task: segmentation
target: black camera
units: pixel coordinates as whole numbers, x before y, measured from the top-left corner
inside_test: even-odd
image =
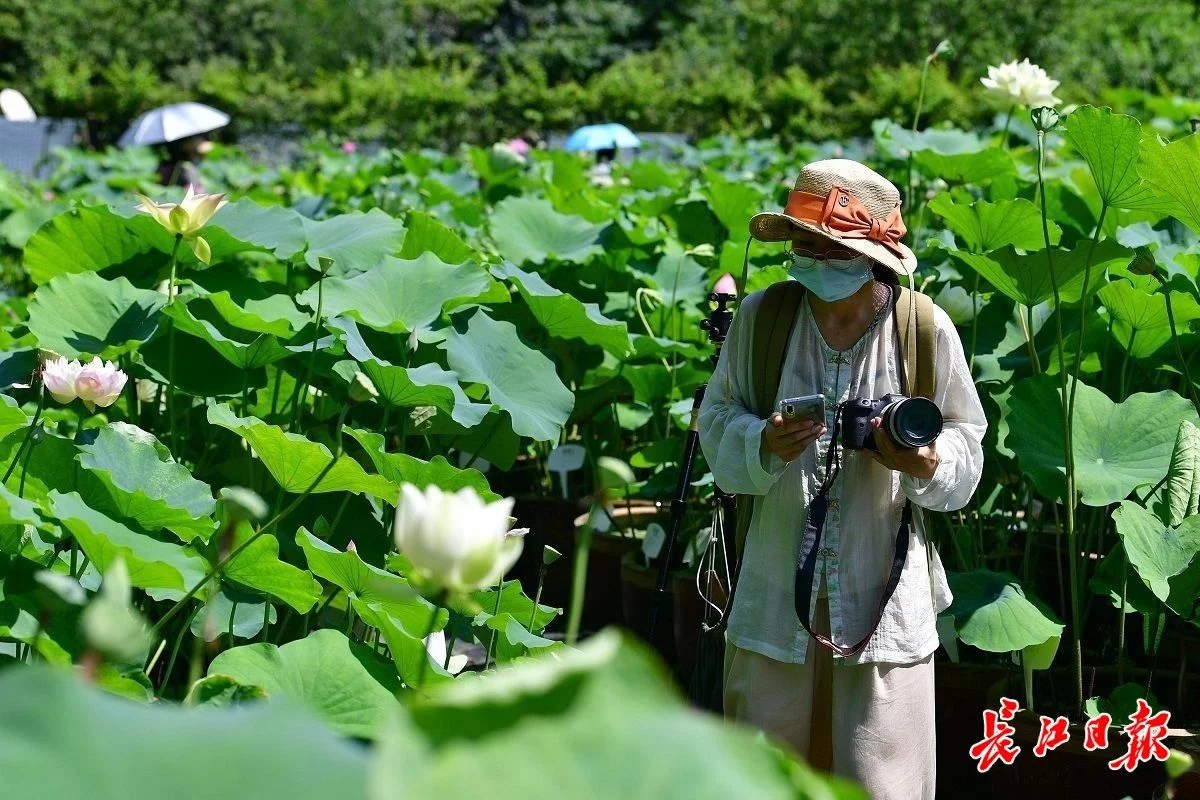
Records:
[[[937,405],[925,397],[909,398],[899,394],[888,394],[878,399],[857,398],[845,401],[842,408],[842,446],[847,449],[867,449],[878,452],[878,448],[874,440],[871,420],[878,416],[882,418],[881,431],[885,431],[898,447],[912,449],[931,444],[940,434],[943,424],[943,417]]]

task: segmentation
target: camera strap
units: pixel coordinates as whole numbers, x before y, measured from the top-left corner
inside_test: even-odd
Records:
[[[814,632],[811,625],[811,606],[812,590],[823,529],[828,509],[828,493],[840,471],[840,461],[837,454],[843,408],[839,406],[835,414],[833,434],[826,456],[826,478],[816,495],[808,506],[801,548],[795,575],[795,606],[798,618],[809,635],[823,646],[844,657],[856,655],[864,648],[877,629],[887,604],[898,585],[905,562],[910,538],[912,515],[911,501],[905,501],[897,534],[894,556],[881,599],[878,605],[870,628],[862,640],[853,645],[840,645],[825,635]]]

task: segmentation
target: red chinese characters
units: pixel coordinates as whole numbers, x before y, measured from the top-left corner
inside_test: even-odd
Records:
[[[1012,720],[1019,709],[1019,703],[1009,698],[1001,698],[1001,707],[999,712],[989,709],[983,711],[984,727],[984,738],[970,747],[969,755],[978,761],[977,770],[982,773],[988,771],[999,760],[1008,765],[1012,764],[1021,749],[1012,742],[1012,735],[1016,729],[1007,722]]]
[[[1043,757],[1047,752],[1069,741],[1069,719],[1064,716],[1053,718],[1045,716],[1040,716],[1040,730],[1038,739],[1033,749],[1034,756]]]
[[[1137,698],[1138,708],[1130,717],[1131,723],[1122,728],[1129,735],[1129,745],[1126,753],[1120,757],[1109,762],[1109,767],[1115,770],[1122,768],[1131,773],[1140,762],[1153,760],[1164,761],[1168,758],[1168,749],[1161,741],[1166,736],[1170,713],[1166,709],[1155,714],[1143,698]]]
[[[1145,699],[1138,698],[1137,710],[1129,716],[1130,722],[1121,729],[1128,737],[1127,751],[1120,757],[1107,762],[1112,770],[1124,769],[1131,772],[1141,763],[1153,760],[1166,761],[1169,751],[1163,741],[1167,734],[1170,714],[1166,709],[1155,714]],[[978,761],[977,768],[979,772],[986,772],[999,761],[1011,766],[1021,749],[1012,741],[1016,728],[1009,723],[1020,709],[1018,701],[1002,697],[1000,711],[983,710],[984,738],[972,745],[969,750],[970,756]],[[1035,756],[1041,757],[1070,740],[1069,719],[1064,716],[1053,717],[1039,716],[1040,728],[1036,744],[1032,748]],[[1113,719],[1110,713],[1101,713],[1088,719],[1084,726],[1084,749],[1089,751],[1104,750],[1109,747],[1109,730]]]

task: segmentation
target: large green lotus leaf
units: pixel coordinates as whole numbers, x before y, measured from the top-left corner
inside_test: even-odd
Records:
[[[582,262],[603,251],[599,240],[607,225],[590,223],[581,217],[557,213],[549,201],[529,196],[510,196],[496,205],[489,226],[498,251],[505,258],[519,264],[528,263],[540,265],[552,260],[571,262]]]
[[[726,181],[717,177],[702,191],[713,213],[727,229],[733,242],[744,243],[749,237],[749,221],[752,216],[762,210],[763,196],[753,185]],[[667,199],[673,198],[673,194],[668,191]]]
[[[376,330],[392,333],[405,333],[429,326],[440,317],[444,306],[451,300],[476,298],[489,290],[494,283],[486,270],[476,262],[469,262],[451,267],[432,253],[424,253],[413,261],[386,257],[374,268],[349,278],[329,277],[324,282],[323,314],[330,317],[344,315]],[[315,284],[298,297],[300,303],[312,309],[317,309],[319,288]]]
[[[228,675],[243,684],[261,687],[269,697],[286,697],[304,705],[345,736],[373,738],[386,714],[398,706],[396,694],[401,688],[392,666],[369,647],[350,640],[340,632],[328,629],[316,630],[306,638],[281,646],[258,643],[234,648],[221,653],[209,664],[208,675]]]
[[[63,494],[53,490],[49,495],[51,513],[61,521],[99,572],[103,575],[116,558],[123,558],[128,569],[132,586],[150,590],[155,598],[178,597],[199,583],[209,573],[209,563],[192,550],[181,545],[160,541],[144,533],[135,531],[89,507],[78,493]]]
[[[587,800],[618,797],[635,798],[689,797],[698,800],[725,800],[729,798],[825,798],[829,800],[865,800],[867,794],[843,779],[819,777],[803,763],[780,757],[777,750],[755,735],[687,707],[660,664],[612,630],[587,640],[578,650],[562,650],[553,658],[530,659],[472,679],[458,679],[416,699],[407,715],[400,713],[386,734],[369,780],[373,800],[442,796],[446,791],[488,792],[502,773],[505,797],[545,797],[550,785],[556,795]],[[535,762],[527,757],[532,751],[541,755]]]
[[[326,446],[253,417],[240,418],[225,404],[214,404],[207,409],[209,423],[228,429],[245,439],[284,491],[298,495],[307,490],[331,461],[333,455]],[[398,488],[384,477],[366,473],[358,463],[343,453],[339,457],[336,463],[312,490],[313,493],[344,491],[370,495],[394,504],[398,496]]]
[[[261,593],[269,595],[291,606],[302,614],[307,613],[320,599],[322,591],[320,585],[309,572],[282,561],[279,557],[279,543],[272,534],[262,534],[224,567],[223,575],[233,582]],[[240,546],[254,535],[253,527],[244,522],[236,529],[233,547]]]
[[[436,623],[430,628],[433,617],[432,613],[415,628],[408,628],[401,619],[390,614],[384,604],[367,601],[360,597],[351,597],[350,601],[355,612],[364,623],[378,630],[386,643],[396,669],[406,685],[412,687],[423,688],[448,682],[453,678],[429,652],[423,640],[427,632],[444,629],[444,618],[440,609]]]
[[[446,340],[440,345],[446,352],[449,365],[465,381],[483,383],[489,390],[489,399],[511,416],[513,430],[519,435],[542,441],[557,440],[574,404],[574,396],[559,379],[553,362],[541,353],[526,346],[517,335],[515,326],[507,322],[498,322],[478,311],[469,320],[465,334],[454,328],[448,330]]]
[[[167,528],[187,543],[197,538],[207,541],[217,526],[212,516],[215,509],[215,502],[210,487],[193,478],[187,468],[172,460],[163,459],[153,445],[124,434],[107,425],[99,431],[94,441],[80,447],[79,464],[103,484],[113,509],[121,516],[135,520],[145,530]]]
[[[963,642],[989,652],[1006,652],[1044,643],[1053,637],[1061,635],[1065,626],[1057,620],[1052,611],[1034,597],[1026,594],[1016,577],[1009,573],[999,573],[981,569],[966,573],[951,573],[948,577],[954,600],[944,613],[953,616],[958,635]]]
[[[68,672],[40,667],[4,670],[0,680],[0,760],[5,794],[13,798],[86,798],[90,800],[144,800],[218,798],[225,800],[261,800],[275,798],[365,798],[366,755],[363,748],[338,736],[287,701],[200,710],[184,709],[169,703],[139,704],[102,692]],[[264,748],[270,748],[270,768],[264,766]]]
[[[476,251],[462,240],[458,234],[429,214],[412,208],[406,218],[407,232],[398,257],[409,260],[415,259],[425,253],[431,253],[447,264],[460,264],[466,261],[479,259]]]
[[[472,597],[477,604],[484,609],[484,613],[511,614],[527,629],[539,633],[556,617],[562,613],[562,609],[538,604],[535,613],[533,600],[525,594],[519,581],[514,580],[503,583],[500,590],[499,604],[497,607],[497,592],[495,588],[475,592]]]
[[[1141,143],[1139,169],[1140,175],[1158,194],[1169,198],[1180,206],[1176,213],[1193,231],[1200,232],[1200,184],[1194,177],[1200,173],[1200,135],[1191,134],[1168,144],[1162,142],[1155,136],[1147,136]]]
[[[976,271],[998,290],[1015,301],[1024,305],[1038,305],[1053,298],[1053,284],[1045,250],[1024,254],[1018,253],[1009,245],[985,255],[959,250],[950,251],[951,255]],[[1078,302],[1084,290],[1085,269],[1088,273],[1088,293],[1094,293],[1105,282],[1108,269],[1127,264],[1134,252],[1112,240],[1106,239],[1096,245],[1093,253],[1090,243],[1082,242],[1072,251],[1056,248],[1053,252],[1054,274],[1059,284],[1059,293],[1063,302]]]
[[[1157,292],[1151,293],[1133,286],[1127,280],[1117,280],[1103,287],[1098,293],[1099,298],[1109,312],[1113,321],[1112,330],[1114,337],[1136,358],[1149,357],[1171,340],[1170,319],[1167,312],[1167,295]],[[1190,321],[1200,318],[1200,306],[1192,295],[1173,291],[1170,295],[1177,331],[1186,332]]]
[[[1179,525],[1186,518],[1200,513],[1200,430],[1192,422],[1184,420],[1178,430],[1166,479],[1160,492],[1154,499],[1153,506],[1159,519],[1172,526]]]
[[[1136,393],[1118,405],[1093,386],[1080,383],[1076,392],[1073,438],[1077,488],[1085,505],[1102,506],[1120,501],[1140,486],[1156,484],[1168,471],[1176,434],[1182,421],[1197,419],[1190,402],[1173,392]],[[1007,444],[1016,453],[1024,472],[1032,478],[1040,493],[1049,498],[1062,498],[1065,486],[1061,396],[1057,377],[1039,375],[1016,382],[1009,403]]]
[[[380,393],[380,399],[394,407],[430,405],[447,414],[457,423],[466,428],[473,428],[482,421],[491,408],[490,404],[471,402],[460,385],[457,373],[443,369],[436,362],[410,368],[393,365],[372,352],[354,322],[348,318],[340,317],[329,320],[328,326],[341,332],[346,351],[358,364]],[[335,372],[348,380],[353,379],[353,364],[348,363],[350,370],[335,364]]]
[[[1086,105],[1076,109],[1063,120],[1062,132],[1087,163],[1102,202],[1114,208],[1138,209],[1160,205],[1153,190],[1146,186],[1138,172],[1139,148],[1142,137],[1141,123],[1131,116],[1115,114],[1109,109]]]
[[[44,225],[30,238],[25,247],[23,265],[33,282],[42,285],[58,275],[96,271],[125,262],[137,255],[150,249],[151,244],[129,228],[125,220],[104,205],[78,207],[57,216]]]
[[[976,153],[989,148],[989,143],[974,132],[950,128],[929,128],[915,133],[889,119],[877,119],[871,125],[876,144],[883,153],[896,160],[905,160],[913,153],[928,151],[944,155],[956,155]]]
[[[207,342],[214,350],[238,369],[251,370],[282,360],[290,356],[291,352],[283,346],[275,336],[265,333],[248,333],[236,338],[223,332],[210,320],[198,318],[193,312],[193,308],[199,308],[205,301],[198,299],[186,300],[178,298],[163,311],[173,322],[176,329]]]
[[[1113,516],[1127,556],[1141,578],[1160,600],[1166,601],[1170,593],[1169,579],[1183,572],[1200,551],[1200,514],[1185,518],[1177,527],[1165,524],[1152,513],[1134,502],[1126,500],[1122,503]]]
[[[422,489],[430,485],[436,485],[445,491],[452,492],[465,487],[473,488],[487,503],[501,498],[492,492],[483,474],[476,469],[460,469],[452,465],[442,455],[435,455],[432,460],[427,461],[402,453],[389,453],[384,451],[384,437],[378,433],[346,427],[344,432],[362,446],[378,472],[394,484],[411,483]]]
[[[1200,558],[1194,560],[1190,566],[1169,581],[1171,591],[1167,601],[1168,606],[1176,613],[1192,624],[1200,628]]]
[[[682,304],[694,306],[705,298],[709,290],[708,281],[704,268],[690,256],[683,253],[672,253],[661,257],[651,278],[666,305],[672,307]],[[675,331],[658,331],[665,335],[674,335]]]
[[[206,297],[225,321],[237,328],[258,333],[266,333],[282,338],[289,338],[312,321],[312,315],[300,309],[280,285],[277,291],[270,285],[246,275],[243,269],[234,265],[227,265],[197,272],[189,276],[194,292],[201,297]]]
[[[942,193],[929,202],[929,209],[943,218],[947,226],[964,241],[971,252],[986,253],[1008,245],[1025,250],[1035,250],[1045,247],[1040,212],[1037,206],[1025,199],[1003,200],[995,202],[977,201],[968,205],[957,205],[948,193]],[[1051,244],[1057,244],[1061,235],[1061,229],[1052,221],[1048,224]]]
[[[56,435],[46,428],[41,442],[37,444],[27,464],[23,497],[44,508],[49,493],[54,490],[64,493],[72,492],[84,485],[90,477],[88,473],[80,469],[76,461],[78,450],[72,439]],[[0,464],[10,465],[25,436],[25,431],[19,430],[11,433],[0,442]],[[15,469],[5,484],[14,494],[20,491],[22,469]]]
[[[373,208],[365,213],[353,211],[319,221],[302,219],[308,246],[304,257],[311,268],[320,270],[320,258],[332,259],[331,274],[344,276],[371,269],[385,257],[399,251],[405,235],[404,225],[378,208]]]
[[[0,352],[0,390],[7,390],[15,386],[23,386],[30,385],[30,377],[40,365],[38,349],[30,347],[21,347]]]
[[[606,318],[595,303],[583,303],[571,295],[555,289],[537,274],[524,272],[509,262],[492,268],[493,274],[498,278],[512,280],[536,319],[552,335],[566,339],[578,338],[588,343],[600,346],[617,357],[625,356],[631,347],[625,322]]]
[[[972,183],[980,183],[1015,172],[1015,165],[1012,155],[1001,147],[992,147],[977,152],[953,154],[944,154],[929,150],[914,152],[913,160],[920,171],[927,176],[942,179],[953,184]]]
[[[0,483],[0,554],[13,555],[20,555],[27,545],[27,526],[43,527],[43,523],[37,512],[34,503],[19,496]]]
[[[296,543],[304,553],[310,569],[315,575],[334,584],[350,595],[378,605],[387,613],[401,621],[406,630],[422,630],[428,626],[435,607],[418,594],[403,577],[366,563],[355,552],[339,551],[301,527],[297,532]],[[442,609],[438,615],[438,626],[444,628],[449,613]]]
[[[70,358],[90,356],[112,359],[129,352],[155,335],[166,297],[154,291],[138,289],[124,277],[109,281],[93,272],[60,275],[37,289],[29,306],[29,330],[37,337],[40,347]]]
[[[227,203],[216,213],[205,228],[202,234],[211,247],[214,262],[221,260],[227,256],[251,248],[271,251],[279,259],[286,260],[300,252],[306,244],[305,230],[302,216],[292,209],[280,206],[263,206],[245,198]]]

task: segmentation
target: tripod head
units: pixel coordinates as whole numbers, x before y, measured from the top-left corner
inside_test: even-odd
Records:
[[[712,303],[716,303],[709,316],[700,322],[700,327],[708,333],[709,340],[714,346],[714,352],[710,357],[711,364],[715,367],[720,355],[721,348],[727,336],[733,315],[732,311],[728,306],[736,300],[736,295],[732,293],[709,292],[707,299]]]

